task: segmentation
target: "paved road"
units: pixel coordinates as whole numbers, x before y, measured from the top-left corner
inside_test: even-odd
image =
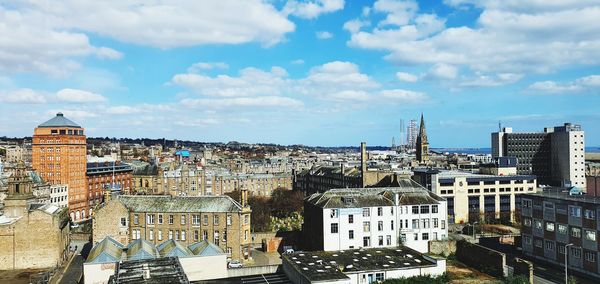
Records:
[[[83,275],[83,264],[89,253],[91,249],[92,245],[91,243],[79,242],[75,241],[70,244],[74,247],[77,246],[76,254],[69,266],[65,272],[62,279],[61,278],[60,284],[70,284],[83,283],[82,277]]]

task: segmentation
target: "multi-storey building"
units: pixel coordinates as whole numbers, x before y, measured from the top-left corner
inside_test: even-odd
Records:
[[[108,236],[126,245],[133,240],[144,239],[154,244],[160,243],[172,239],[187,245],[203,240],[208,240],[223,249],[232,259],[249,259],[251,239],[250,232],[250,220],[251,210],[247,203],[247,191],[242,191],[242,203],[236,202],[228,196],[211,196],[185,197],[163,196],[130,196],[122,195],[107,202],[96,210],[93,219],[93,240],[97,242]]]
[[[51,268],[61,265],[68,258],[69,234],[69,225],[68,210],[52,204],[38,204],[33,193],[33,182],[24,165],[21,161],[8,179],[8,195],[4,201],[4,214],[0,215],[0,270],[30,269]]]
[[[292,174],[218,174],[212,176],[212,195],[220,195],[237,190],[246,189],[252,194],[257,195],[270,196],[272,191],[276,189],[281,189],[292,190]]]
[[[84,134],[84,129],[70,120],[64,117],[62,113],[58,113],[55,117],[39,125],[34,131],[32,147],[32,156],[33,168],[40,174],[43,179],[51,184],[57,184],[68,185],[69,193],[69,211],[72,219],[76,221],[88,218],[90,213],[89,208],[87,187],[86,184],[86,138]]]
[[[132,188],[134,194],[159,194],[158,189],[158,180],[159,176],[158,165],[145,162],[135,161],[131,165],[133,172],[133,181]]]
[[[484,220],[488,222],[516,222],[519,215],[520,198],[523,194],[536,192],[537,188],[536,177],[531,175],[518,175],[507,172],[501,172],[502,175],[478,174],[467,172],[429,169],[415,169],[413,179],[434,193],[446,199],[448,208],[448,221],[452,223],[463,223]]]
[[[204,175],[203,170],[194,164],[184,163],[176,165],[175,163],[168,163],[158,168],[159,176],[157,181],[158,193],[161,194],[168,194],[174,196],[198,196],[203,194]]]
[[[333,189],[323,193],[314,194],[305,199],[303,235],[308,250],[322,250],[326,251],[378,247],[390,247],[402,244],[421,252],[428,252],[428,241],[445,239],[447,235],[447,223],[446,200],[425,189],[410,179],[405,179],[400,182],[402,186],[394,188],[371,188]]]
[[[544,133],[513,133],[511,128],[504,128],[498,132],[492,133],[492,157],[516,157],[518,161],[517,173],[522,174],[531,174],[536,175],[540,184],[548,185],[571,186],[586,188],[585,171],[585,147],[584,132],[579,125],[566,123],[562,126],[545,128]]]
[[[56,184],[50,186],[50,203],[62,208],[68,207],[68,186],[66,185]]]
[[[600,277],[600,253],[598,242],[600,223],[600,198],[587,196],[564,188],[552,188],[539,193],[525,195],[522,199],[522,215],[521,220],[522,248],[524,254],[535,259],[564,266],[565,253],[567,253],[568,268],[598,278]]]
[[[110,162],[99,162],[87,163],[87,170],[86,174],[88,190],[89,194],[88,199],[90,207],[93,208],[102,202],[106,193],[106,191],[112,188],[118,188],[124,194],[130,194],[133,181],[132,169],[130,165],[123,163],[112,161]]]

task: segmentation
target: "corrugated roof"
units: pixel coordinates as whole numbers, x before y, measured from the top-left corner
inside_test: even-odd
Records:
[[[65,127],[82,128],[74,122],[64,117],[65,116],[61,113],[57,113],[55,117],[39,125],[38,127]]]
[[[158,251],[154,245],[148,241],[144,239],[138,239],[128,244],[127,256],[127,260],[134,260],[151,259],[159,257]]]
[[[179,242],[171,239],[164,242],[158,245],[157,248],[161,257],[184,257],[193,255],[191,251],[186,247]]]
[[[242,208],[240,204],[228,196],[208,196],[186,197],[158,196],[127,196],[123,195],[118,197],[118,199],[125,207],[134,212],[154,212],[158,213],[179,212],[239,212]]]

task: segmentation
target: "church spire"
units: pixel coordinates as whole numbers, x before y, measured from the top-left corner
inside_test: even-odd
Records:
[[[426,133],[425,124],[423,113],[421,113],[420,129],[419,136],[421,137],[421,141],[426,142],[427,142],[427,137]]]
[[[417,137],[416,146],[416,153],[417,159],[419,163],[426,163],[429,159],[429,145],[426,133],[425,124],[423,113],[421,115],[421,120],[419,133]]]

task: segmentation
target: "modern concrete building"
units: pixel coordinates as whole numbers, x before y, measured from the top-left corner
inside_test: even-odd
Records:
[[[498,132],[492,133],[492,157],[516,157],[518,161],[517,173],[522,174],[531,174],[536,175],[539,183],[544,185],[567,186],[574,186],[586,189],[585,170],[585,141],[584,132],[580,125],[566,123],[562,126],[545,128],[543,133],[513,133],[512,128],[504,128]]]
[[[88,192],[86,182],[86,137],[84,134],[84,129],[72,121],[66,118],[62,113],[58,113],[55,117],[41,124],[34,130],[32,148],[32,157],[33,167],[40,175],[43,179],[51,184],[57,184],[68,185],[69,191],[69,211],[73,220],[77,221],[87,219],[90,215],[90,209],[88,201]]]
[[[526,193],[534,193],[537,189],[536,177],[531,175],[514,175],[514,170],[500,168],[490,171],[503,173],[505,175],[474,174],[469,172],[427,169],[414,169],[413,179],[434,193],[446,199],[448,208],[448,222],[453,223],[465,223],[483,220],[490,222],[516,222],[519,212],[520,196]]]
[[[429,275],[436,277],[446,272],[446,260],[442,258],[436,259],[422,254],[407,247],[399,246],[400,247],[388,248],[355,249],[336,251],[323,251],[305,252],[282,255],[282,268],[290,281],[295,284],[319,283],[334,284],[368,284],[382,282],[389,279],[395,279]]]
[[[582,195],[580,191],[572,188],[552,188],[539,193],[522,196],[522,206],[521,229],[523,254],[538,260],[552,263],[564,267],[565,253],[567,253],[569,270],[575,270],[600,280],[600,253],[598,242],[600,223],[600,198]]]
[[[250,232],[250,219],[251,209],[247,205],[247,191],[243,191],[241,204],[227,196],[174,197],[170,196],[130,196],[122,195],[107,202],[96,211],[93,218],[93,241],[97,242],[109,236],[126,245],[135,240],[142,239],[154,244],[158,244],[168,240],[175,240],[187,245],[204,240],[208,240],[220,247],[233,259],[249,259],[251,239]]]
[[[410,179],[400,181],[402,187],[390,188],[373,188],[333,189],[323,193],[310,195],[305,201],[303,233],[307,249],[331,251],[357,248],[392,247],[402,244],[421,252],[428,252],[428,240],[441,240],[447,237],[447,223],[446,201],[442,198],[422,187]]]

